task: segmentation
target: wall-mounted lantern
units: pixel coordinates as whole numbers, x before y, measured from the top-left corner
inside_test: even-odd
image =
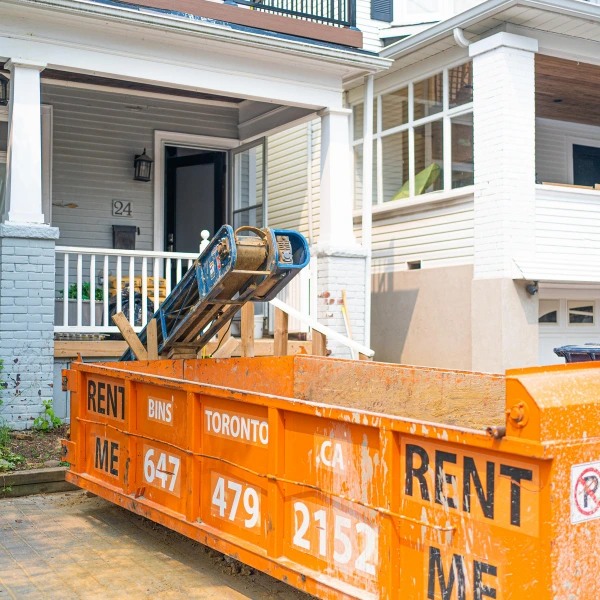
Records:
[[[146,150],[144,147],[143,154],[135,156],[134,165],[134,180],[143,181],[147,182],[151,180],[151,174],[153,159],[146,154]]]
[[[4,106],[8,105],[9,97],[8,93],[9,83],[9,79],[4,76],[0,73],[0,105]]]

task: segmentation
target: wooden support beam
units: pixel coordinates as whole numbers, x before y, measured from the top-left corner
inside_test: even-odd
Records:
[[[244,357],[255,357],[254,342],[254,305],[252,302],[248,302],[241,308],[241,355]]]
[[[157,322],[154,318],[150,320],[147,326],[146,334],[147,336],[147,346],[148,360],[158,360],[159,357],[158,352],[158,343]]]
[[[129,321],[121,311],[112,317],[113,321],[118,328],[124,339],[127,343],[138,360],[148,360],[148,353],[130,324]]]
[[[327,356],[326,340],[326,336],[313,328],[312,333],[312,351],[313,355],[320,356]]]
[[[362,353],[359,353],[359,360],[373,361],[373,358],[366,355]]]
[[[274,346],[274,356],[284,356],[288,354],[288,314],[278,308],[275,308]]]

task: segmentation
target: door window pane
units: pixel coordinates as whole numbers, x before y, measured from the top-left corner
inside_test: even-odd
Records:
[[[424,193],[443,189],[443,178],[442,174],[443,158],[443,130],[442,121],[440,120],[415,128],[415,195],[419,195]]]
[[[408,89],[406,87],[382,96],[382,129],[385,130],[404,124],[408,122]]]
[[[234,155],[234,173],[235,179],[233,203],[233,227],[236,228],[243,225],[258,227],[264,227],[263,197],[264,193],[263,170],[263,145],[261,144],[238,153]]]
[[[569,324],[587,324],[591,325],[594,324],[594,305],[593,301],[582,301],[570,300],[568,303],[568,316]]]
[[[434,114],[441,112],[443,108],[443,95],[442,91],[443,83],[443,78],[441,73],[432,77],[414,84],[414,119],[416,120]]]
[[[8,127],[8,122],[0,120],[0,152],[7,152]]]
[[[559,300],[539,300],[539,323],[550,324],[557,324],[558,322]]]
[[[398,133],[384,137],[382,141],[383,194],[383,202],[405,198],[409,197],[409,160],[408,131]]]
[[[452,159],[452,188],[458,188],[474,184],[473,132],[473,115],[471,113],[451,119]]]
[[[469,62],[462,65],[449,69],[448,81],[449,87],[449,108],[453,108],[473,101],[473,87],[472,64],[473,63]]]
[[[1,153],[0,155],[0,219],[4,212],[4,195],[6,183],[6,164],[3,160]]]

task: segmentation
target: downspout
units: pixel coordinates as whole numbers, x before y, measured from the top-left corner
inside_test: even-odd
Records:
[[[364,101],[363,144],[363,160],[362,169],[363,173],[362,200],[362,246],[366,255],[365,262],[365,305],[364,328],[364,345],[371,348],[371,300],[372,284],[371,280],[372,236],[372,197],[373,183],[372,179],[373,161],[373,99],[374,79],[373,75],[367,75],[365,79]]]
[[[454,38],[458,46],[463,47],[461,48],[466,48],[470,45],[470,41],[465,37],[463,29],[456,27],[453,31]]]

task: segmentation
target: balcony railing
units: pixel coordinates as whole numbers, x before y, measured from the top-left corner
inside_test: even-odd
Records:
[[[268,13],[285,15],[308,21],[342,27],[356,27],[356,0],[229,0],[226,4],[247,6],[254,10]]]

